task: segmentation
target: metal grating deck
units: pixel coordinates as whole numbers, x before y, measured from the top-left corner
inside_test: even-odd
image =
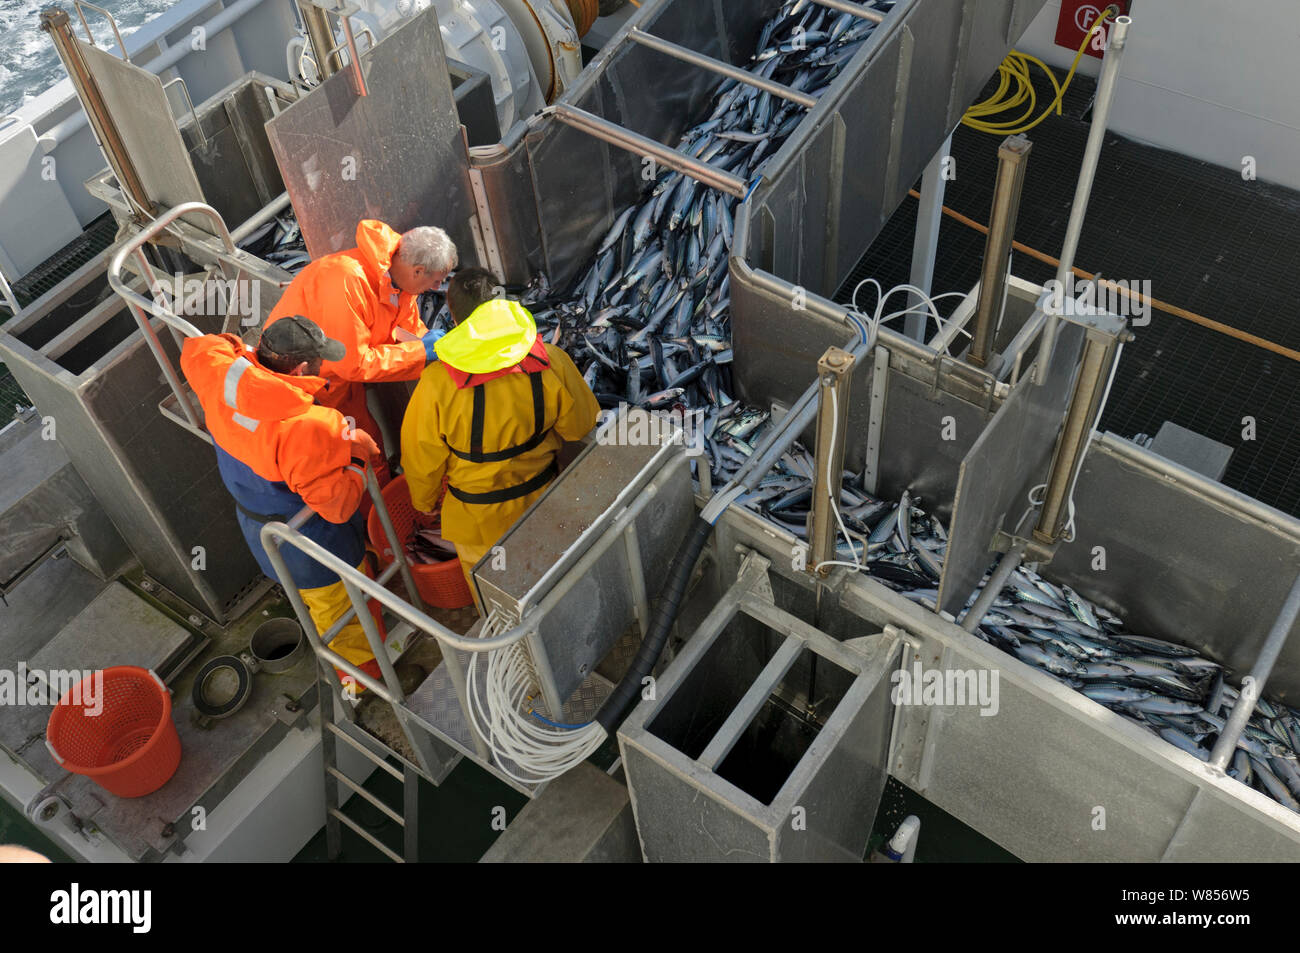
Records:
[[[106,213],[89,225],[84,232],[12,285],[15,297],[24,308],[46,294],[88,262],[105,251],[114,241],[117,229],[116,221],[111,214]],[[0,425],[9,422],[17,407],[31,406],[31,402],[4,365],[0,363]],[[0,303],[0,324],[12,317],[7,307]]]
[[[1113,279],[1150,280],[1153,297],[1290,348],[1300,350],[1300,324],[1293,320],[1291,282],[1300,269],[1300,193],[1261,181],[1245,182],[1237,172],[1112,135],[1106,138],[1075,265]],[[1149,326],[1135,329],[1137,340],[1125,348],[1101,427],[1128,437],[1155,433],[1166,419],[1235,448],[1223,483],[1288,513],[1300,515],[1300,363],[1153,309]],[[1088,126],[1081,117],[1090,102],[1092,82],[1077,78],[1067,95],[1065,115],[1051,117],[1028,133],[1034,145],[1027,169],[1015,239],[1050,256],[1059,255]],[[957,176],[946,185],[945,205],[981,223],[988,222],[1000,138],[959,126],[952,140]],[[908,280],[917,202],[907,197],[835,298],[846,302],[860,279],[875,276],[886,288]],[[945,216],[941,228],[933,292],[968,291],[978,279],[984,241],[982,234]],[[1012,271],[1040,283],[1055,276],[1052,268],[1016,252]],[[1256,420],[1256,440],[1243,440],[1243,417]]]

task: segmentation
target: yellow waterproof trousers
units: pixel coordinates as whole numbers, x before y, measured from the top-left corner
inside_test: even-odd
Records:
[[[340,581],[328,586],[299,590],[319,633],[324,633],[352,607],[343,583]],[[330,648],[357,667],[366,667],[366,663],[374,663],[374,655],[361,623],[355,617],[329,644]],[[364,560],[357,570],[368,575]],[[377,670],[377,663],[370,665],[366,671]]]
[[[482,608],[471,575],[472,568],[496,545],[496,541],[480,545],[454,543],[466,581],[474,598],[476,606],[482,615]]]

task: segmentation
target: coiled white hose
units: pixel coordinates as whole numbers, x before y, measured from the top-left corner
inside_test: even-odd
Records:
[[[472,654],[467,676],[468,688],[468,712],[474,727],[493,751],[498,769],[522,784],[536,784],[559,776],[584,761],[599,748],[607,736],[605,730],[596,722],[574,727],[557,727],[537,720],[533,700],[540,691],[523,640],[496,651]],[[483,636],[497,635],[503,626],[495,610],[485,621]],[[482,670],[483,688],[481,703],[478,684]]]

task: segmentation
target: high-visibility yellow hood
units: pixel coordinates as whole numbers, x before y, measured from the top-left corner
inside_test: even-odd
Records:
[[[455,328],[438,341],[435,346],[439,360],[452,368],[472,374],[490,373],[514,366],[527,356],[537,337],[537,329],[532,315],[518,303],[504,299],[493,299],[483,304]]]

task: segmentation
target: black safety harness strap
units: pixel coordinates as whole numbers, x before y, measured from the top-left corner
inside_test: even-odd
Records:
[[[287,522],[289,517],[278,515],[267,515],[256,513],[248,509],[235,500],[236,507],[241,513],[256,522],[265,524],[277,521],[283,522]]]
[[[529,439],[518,445],[497,451],[485,452],[482,448],[486,409],[486,398],[483,385],[476,385],[473,389],[473,404],[471,422],[471,446],[468,452],[448,446],[452,453],[461,459],[475,463],[499,462],[511,459],[536,448],[543,442],[550,431],[545,425],[545,397],[541,372],[529,373],[532,392],[534,415],[534,433]]]
[[[454,486],[448,484],[448,491],[458,500],[464,503],[483,505],[505,503],[528,495],[546,486],[558,473],[558,463],[554,458],[544,471],[522,484],[507,488],[483,493],[471,493],[461,490]]]

